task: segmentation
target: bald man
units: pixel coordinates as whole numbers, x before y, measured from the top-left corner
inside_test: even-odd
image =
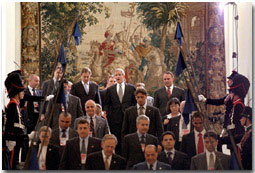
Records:
[[[109,134],[109,127],[107,121],[103,118],[100,117],[96,115],[96,105],[95,101],[91,100],[88,100],[85,104],[85,106],[86,116],[81,116],[83,117],[76,118],[74,125],[74,129],[77,130],[77,125],[79,121],[79,120],[84,119],[88,121],[90,126],[90,131],[89,135],[93,136],[91,137],[96,137],[101,139],[103,138],[105,134]]]

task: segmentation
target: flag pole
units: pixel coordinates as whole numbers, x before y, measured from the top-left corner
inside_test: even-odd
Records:
[[[198,112],[202,113],[203,117],[203,126],[207,132],[209,129],[208,118],[209,117],[205,115],[207,114],[206,112],[205,105],[203,108],[199,103],[197,97],[193,94],[196,94],[196,90],[195,89],[193,90],[194,87],[191,86],[196,86],[200,92],[198,84],[196,82],[196,78],[193,80],[195,80],[195,85],[192,81],[191,75],[189,70],[187,64],[182,48],[181,44],[178,44],[181,52],[183,56],[183,60],[186,66],[186,74],[184,71],[184,78],[187,86],[190,91],[192,97],[198,110]],[[218,158],[218,163],[221,169],[222,170],[223,170],[223,166],[222,165],[221,160],[222,159]],[[208,138],[210,143],[213,148],[213,153],[215,153],[215,148],[213,147],[211,139],[209,134]],[[175,8],[178,19],[178,21],[181,27],[180,21],[180,18],[178,14],[177,9]],[[195,77],[196,77],[195,74],[194,68],[192,68],[191,69],[193,72]],[[206,125],[204,121],[204,120],[206,119]],[[192,67],[192,62],[190,62],[191,66]],[[189,78],[191,80],[188,80],[188,76]],[[184,35],[183,38],[184,40]]]

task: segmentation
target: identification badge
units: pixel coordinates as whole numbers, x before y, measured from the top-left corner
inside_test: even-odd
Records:
[[[34,102],[34,107],[36,108],[40,107],[39,106],[38,102]]]
[[[86,162],[86,154],[81,154],[81,164],[85,164]]]
[[[183,135],[185,135],[189,133],[191,131],[188,129],[183,129],[182,131]]]
[[[66,146],[66,144],[67,138],[60,138],[60,146]]]
[[[92,132],[90,130],[88,134],[91,138],[92,136]]]
[[[145,144],[141,144],[142,151],[144,152],[145,148]]]
[[[61,105],[62,109],[62,112],[66,111],[65,110],[63,104]]]

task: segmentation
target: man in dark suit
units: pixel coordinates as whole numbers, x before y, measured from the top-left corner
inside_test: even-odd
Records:
[[[229,169],[230,157],[229,155],[226,155],[220,152],[216,151],[217,143],[218,145],[217,135],[215,132],[211,131],[207,131],[204,135],[205,148],[205,152],[192,157],[191,162],[191,170],[227,170]]]
[[[201,113],[197,112],[195,112],[192,117],[192,123],[194,127],[194,130],[187,134],[183,136],[180,148],[180,151],[185,153],[191,158],[196,155],[204,152],[204,142],[203,138],[205,133],[205,130],[203,124],[204,121],[203,116]]]
[[[114,85],[108,88],[107,91],[105,101],[105,105],[104,109],[107,113],[107,117],[110,128],[111,133],[115,135],[117,137],[118,141],[121,141],[121,132],[124,115],[124,113],[127,108],[136,104],[136,101],[134,93],[136,89],[135,90],[135,86],[132,85],[124,82],[125,74],[124,70],[119,68],[115,70],[115,79],[117,80],[117,84]],[[121,152],[121,142],[119,142],[116,147],[116,153],[120,154]]]
[[[74,128],[76,131],[77,127],[77,123],[82,119],[86,119],[89,123],[90,127],[90,132],[92,137],[96,137],[101,139],[106,135],[104,134],[109,134],[109,127],[107,122],[104,118],[100,117],[95,114],[96,110],[96,105],[94,101],[92,100],[88,100],[85,105],[86,115],[87,116],[83,116],[76,119],[74,125],[75,123]]]
[[[144,149],[146,145],[151,144],[158,146],[158,141],[156,137],[147,133],[149,129],[149,123],[150,119],[145,115],[139,115],[136,120],[137,130],[137,132],[130,134],[129,134],[124,137],[123,144],[123,150],[122,154],[125,159],[126,157],[127,163],[127,169],[131,169],[135,164],[145,161],[144,154]]]
[[[148,145],[145,147],[145,151],[144,155],[146,160],[145,162],[139,163],[133,166],[133,170],[171,170],[171,166],[170,165],[163,162],[158,161],[157,158],[158,154],[157,153],[157,147],[154,145]]]
[[[30,134],[34,129],[36,125],[37,121],[39,117],[40,109],[40,103],[44,98],[45,97],[41,96],[41,91],[37,89],[38,85],[39,85],[40,79],[36,74],[30,74],[28,80],[28,86],[24,91],[25,93],[24,98],[25,104],[24,106],[25,108],[24,112],[27,117],[27,134]]]
[[[160,109],[160,113],[162,117],[166,115],[166,107],[167,103],[170,99],[170,98],[174,97],[178,98],[181,103],[184,99],[185,101],[185,93],[184,89],[177,87],[173,85],[174,77],[174,75],[169,71],[168,71],[164,73],[163,78],[165,86],[155,91],[154,96],[154,106]]]
[[[84,115],[86,115],[85,107],[84,107],[87,100],[91,99],[100,104],[101,106],[101,100],[99,90],[99,86],[95,83],[90,81],[90,78],[92,74],[91,70],[88,68],[86,67],[82,69],[81,74],[81,81],[73,85],[70,92],[71,94],[80,98],[83,112],[84,112]]]
[[[42,83],[42,96],[47,96],[46,99],[45,105],[41,108],[42,110],[42,114],[40,116],[41,121],[44,120],[45,116],[45,113],[48,105],[48,101],[52,98],[53,98],[57,91],[58,87],[60,83],[59,82],[63,75],[63,72],[61,64],[57,65],[54,71],[54,77],[51,79],[47,80]]]
[[[102,141],[101,146],[103,150],[101,151],[89,154],[85,165],[87,170],[125,170],[126,166],[126,163],[124,158],[116,154],[114,154],[114,150],[116,146],[117,142],[117,138],[113,135],[111,134],[107,134],[103,137]]]
[[[107,80],[107,82],[106,87],[102,90],[99,91],[100,93],[101,100],[102,104],[102,108],[104,108],[105,102],[105,98],[107,90],[107,88],[108,88],[113,85],[116,84],[116,80],[114,76],[115,75],[110,75]]]
[[[89,123],[85,120],[83,119],[78,122],[78,127],[77,131],[80,137],[76,137],[67,141],[65,149],[60,162],[59,169],[62,170],[78,170],[85,169],[86,159],[87,155],[91,153],[96,152],[101,150],[101,140],[97,138],[91,137],[89,137]]]
[[[160,161],[170,165],[173,171],[174,170],[189,170],[190,168],[190,160],[186,154],[177,150],[174,149],[175,141],[176,140],[173,132],[169,131],[167,131],[163,133],[161,142],[163,146],[164,150],[158,154],[158,161]]]
[[[147,96],[147,91],[143,88],[137,88],[136,92],[135,92],[137,103],[137,104],[138,105],[129,107],[125,112],[124,119],[122,127],[122,137],[123,139],[125,135],[136,132],[137,131],[136,126],[136,119],[138,116],[139,115],[145,115],[149,117],[150,121],[149,129],[148,133],[157,137],[160,138],[163,132],[163,127],[160,114],[158,109],[154,107],[150,106],[148,106],[146,102]]]
[[[68,91],[68,82],[67,80],[63,80],[64,90],[66,99],[67,107],[67,112],[69,112],[72,116],[71,124],[70,127],[73,128],[74,126],[74,122],[76,118],[83,116],[83,113],[80,99],[78,97],[71,95]],[[63,107],[62,103],[56,103],[53,112],[53,116],[49,125],[52,129],[58,128],[59,124],[58,123],[59,116],[62,111],[64,111],[64,107]],[[45,116],[44,122],[45,126],[48,122],[50,117],[51,110],[52,112],[54,98],[53,98],[51,99],[50,99],[49,103]]]
[[[71,114],[67,112],[62,112],[59,116],[59,128],[57,128],[53,129],[52,134],[52,136],[50,140],[50,144],[51,144],[60,148],[60,156],[62,156],[66,143],[66,141],[75,137],[78,137],[78,133],[70,127],[69,127],[71,123]]]
[[[187,125],[184,120],[182,113],[180,116],[177,116],[170,119],[168,124],[167,127],[167,131],[172,131],[175,135],[176,139],[175,148],[177,150],[179,150],[183,135],[190,133],[190,132],[193,128],[193,126],[190,120],[189,121]],[[190,116],[189,114],[189,120],[190,118],[191,114]]]

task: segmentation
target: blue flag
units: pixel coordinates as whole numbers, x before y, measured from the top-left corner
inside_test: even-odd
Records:
[[[175,74],[177,77],[181,74],[183,70],[187,68],[183,58],[183,57],[181,50],[179,56],[178,61],[176,67]]]
[[[183,117],[186,124],[190,123],[189,122],[189,114],[193,112],[191,111],[196,111],[197,109],[195,105],[191,94],[189,90],[187,92],[186,101],[183,111]]]
[[[74,38],[76,41],[76,45],[79,45],[80,43],[81,33],[79,27],[78,20],[75,25],[75,26],[73,34]]]
[[[234,153],[231,155],[229,169],[232,170],[240,170],[237,159],[235,154]]]
[[[38,152],[36,148],[33,148],[30,162],[29,169],[30,170],[39,170],[39,166],[37,158],[37,152]]]
[[[66,64],[66,58],[64,48],[64,44],[62,43],[59,54],[58,59],[58,63],[59,61],[62,65],[63,71]]]
[[[178,41],[181,47],[182,42],[181,39],[183,36],[183,34],[180,23],[178,21],[177,25],[174,39],[178,39]]]
[[[62,86],[61,86],[59,94],[57,99],[57,103],[62,103],[62,104],[64,108],[65,113],[67,111],[66,100],[64,88],[64,84],[62,81]]]

